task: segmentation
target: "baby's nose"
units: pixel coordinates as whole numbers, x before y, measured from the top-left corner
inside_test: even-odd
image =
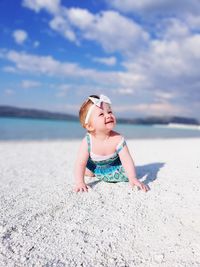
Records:
[[[108,118],[112,115],[110,113],[106,113],[106,118]]]

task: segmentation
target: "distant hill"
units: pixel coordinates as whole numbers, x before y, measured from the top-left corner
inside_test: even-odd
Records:
[[[197,120],[193,118],[180,117],[176,116],[165,116],[161,117],[149,117],[145,118],[127,119],[120,119],[116,120],[120,123],[120,122],[132,124],[143,124],[147,125],[158,124],[167,124],[172,123],[181,124],[198,125],[200,124],[200,122]]]
[[[0,117],[11,117],[24,118],[43,119],[65,120],[76,120],[77,122],[78,118],[76,116],[62,113],[52,112],[42,110],[32,109],[22,108],[7,106],[0,106]]]
[[[63,120],[78,121],[78,117],[73,115],[55,112],[33,109],[21,108],[9,106],[0,106],[0,117],[12,117],[23,118],[42,119]],[[121,118],[117,119],[118,123],[135,124],[142,124],[146,125],[159,124],[163,124],[176,123],[194,125],[200,125],[199,121],[193,118],[189,118],[174,116],[166,116],[164,117],[153,117],[141,118],[131,119]]]

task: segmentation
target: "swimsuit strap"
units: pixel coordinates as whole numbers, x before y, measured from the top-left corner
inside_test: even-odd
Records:
[[[86,136],[88,147],[88,152],[90,155],[91,149],[91,145],[89,133],[87,133]]]
[[[118,153],[122,150],[125,145],[126,147],[126,142],[123,136],[122,139],[118,145],[117,144],[116,152]]]
[[[116,148],[116,152],[114,152],[118,154],[121,150],[122,150],[125,145],[126,147],[126,142],[123,136],[121,140],[119,143]],[[91,151],[91,146],[92,146],[91,142],[91,138],[89,133],[87,133],[86,136],[88,147],[88,152],[90,155]]]

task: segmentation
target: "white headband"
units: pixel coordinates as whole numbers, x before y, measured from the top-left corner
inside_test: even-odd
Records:
[[[101,103],[103,102],[106,103],[111,104],[111,103],[110,99],[106,96],[101,94],[99,99],[94,97],[88,97],[88,99],[89,99],[94,103],[89,109],[86,116],[85,120],[85,124],[87,124],[91,115],[93,108],[96,106],[100,108],[101,107]]]

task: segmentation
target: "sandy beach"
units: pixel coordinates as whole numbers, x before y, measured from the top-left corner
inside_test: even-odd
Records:
[[[87,193],[73,193],[73,187],[74,180],[73,173],[73,168],[80,141],[60,141],[0,142],[0,202],[1,206],[0,215],[0,266],[43,266],[47,267],[76,266],[94,267],[103,266],[125,266],[181,266],[200,266],[200,139],[156,139],[152,140],[127,140],[128,145],[135,162],[137,169],[138,178],[150,186],[150,191],[145,193],[136,189],[131,190],[127,182],[114,184],[101,182],[95,179],[85,178],[92,189]]]

